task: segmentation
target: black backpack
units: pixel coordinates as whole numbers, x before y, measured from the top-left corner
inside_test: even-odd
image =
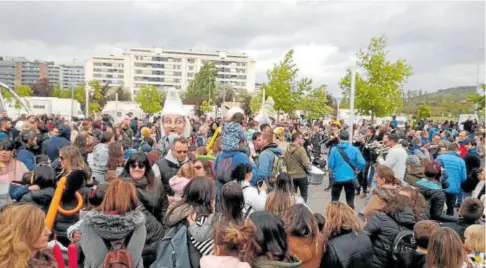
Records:
[[[406,261],[403,259],[406,258],[417,249],[416,243],[412,231],[407,229],[402,229],[404,228],[400,227],[400,231],[395,237],[392,246],[391,253],[391,259],[394,267],[399,267],[399,265]]]

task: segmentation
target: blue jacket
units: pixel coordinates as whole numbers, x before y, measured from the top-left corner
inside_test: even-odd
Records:
[[[36,163],[36,158],[33,152],[24,147],[19,147],[21,148],[18,148],[16,153],[17,153],[16,159],[24,163],[26,167],[27,167],[29,171],[33,171],[35,167]]]
[[[64,147],[69,145],[70,143],[71,130],[69,126],[64,125],[59,127],[59,136],[55,136],[50,138],[47,143],[47,154],[50,160],[53,161],[59,157],[59,150]]]
[[[467,179],[465,162],[457,153],[453,152],[448,152],[439,156],[435,159],[440,162],[443,166],[448,177],[446,182],[450,185],[443,191],[450,194],[459,194],[461,191],[461,185]]]
[[[339,183],[351,181],[356,178],[355,170],[354,170],[346,163],[344,159],[339,152],[337,147],[342,148],[348,157],[350,161],[355,167],[361,171],[363,171],[365,167],[366,163],[358,148],[352,146],[347,142],[342,142],[333,148],[332,147],[329,157],[329,161],[328,165],[329,169],[332,169],[333,179]]]
[[[263,148],[257,160],[256,165],[253,170],[253,176],[250,183],[253,185],[256,185],[258,181],[263,180],[267,181],[272,174],[273,167],[273,163],[276,155],[282,155],[284,151],[275,144],[270,144]]]
[[[433,127],[428,133],[428,141],[431,142],[433,138],[433,137],[435,134],[436,132],[437,134],[438,130],[436,127]]]
[[[250,163],[248,155],[242,152],[238,151],[232,151],[230,152],[222,152],[218,154],[215,161],[214,160],[214,165],[213,170],[216,171],[218,165],[221,160],[221,159],[231,157],[232,159],[231,169],[234,170],[238,165],[243,164]]]

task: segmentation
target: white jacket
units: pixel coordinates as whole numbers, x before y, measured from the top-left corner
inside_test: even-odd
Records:
[[[243,215],[248,215],[254,211],[265,211],[265,206],[267,197],[267,193],[265,192],[260,191],[255,187],[251,186],[249,182],[244,180],[241,184],[242,189],[245,202],[245,206],[243,210]],[[250,208],[250,212],[248,214],[247,212]]]
[[[386,160],[380,159],[377,160],[380,165],[384,165],[389,167],[393,169],[395,177],[403,182],[404,182],[404,179],[406,171],[406,162],[408,155],[405,149],[399,144],[398,144],[391,148],[386,156]]]

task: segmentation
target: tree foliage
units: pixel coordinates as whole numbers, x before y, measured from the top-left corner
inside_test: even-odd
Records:
[[[382,117],[392,114],[396,108],[402,105],[401,93],[403,84],[411,73],[412,67],[403,58],[391,63],[387,58],[387,40],[385,36],[373,37],[366,50],[360,50],[357,54],[356,85],[355,106],[361,115],[371,115],[373,119],[375,116]],[[351,88],[351,69],[349,68],[345,76],[339,82],[341,88],[345,96],[349,96]]]
[[[33,93],[34,96],[45,97],[47,97],[52,96],[53,92],[53,87],[50,83],[48,78],[42,78],[36,83],[32,85],[31,86]]]
[[[420,120],[421,119],[426,119],[430,118],[431,114],[431,107],[425,104],[422,104],[417,111],[415,115],[416,118]]]
[[[203,102],[200,107],[200,111],[203,113],[207,113],[212,112],[213,105],[212,104],[210,100],[207,100],[203,101]]]
[[[19,100],[15,99],[12,93],[6,89],[2,88],[1,92],[3,97],[5,101],[12,102],[14,102],[14,107],[19,110],[22,106]],[[17,86],[14,90],[16,94],[20,97],[26,97],[31,96],[33,95],[33,91],[29,85],[19,85],[21,86]],[[28,105],[29,105],[28,102],[24,102]]]
[[[215,99],[216,85],[216,68],[214,62],[206,62],[201,68],[182,95],[182,99],[185,104],[189,104],[194,105],[194,110],[197,115],[201,115],[200,107],[204,100]]]
[[[322,118],[327,115],[329,115],[333,112],[333,108],[328,105],[328,101],[326,91],[327,85],[324,84],[319,87],[312,89],[308,94],[302,97],[299,103],[299,108],[303,113],[306,119],[313,120],[317,119]]]
[[[263,93],[264,92],[260,91],[258,93],[251,98],[250,105],[250,109],[252,113],[258,113],[262,107],[262,103]]]
[[[140,105],[140,109],[145,113],[149,114],[153,114],[161,111],[163,107],[162,105],[162,101],[164,98],[164,93],[162,92],[156,87],[152,85],[142,85],[138,91],[135,96],[135,101]]]
[[[481,87],[483,91],[481,95],[477,93],[469,96],[468,99],[470,101],[476,105],[477,109],[477,111],[484,111],[486,99],[485,100],[486,92],[486,84],[483,84]]]
[[[286,54],[283,60],[279,64],[275,64],[271,70],[267,71],[267,77],[269,82],[261,84],[261,90],[265,90],[265,96],[274,98],[275,104],[274,109],[280,114],[280,112],[293,113],[296,109],[296,100],[299,96],[299,91],[302,90],[307,82],[305,81],[300,81],[296,87],[296,78],[298,71],[298,69],[293,61],[293,55],[294,51],[290,49]],[[252,111],[257,107],[252,107]]]

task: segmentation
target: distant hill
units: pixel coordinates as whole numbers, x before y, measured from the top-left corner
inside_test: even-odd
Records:
[[[425,104],[430,105],[432,112],[432,116],[437,117],[446,117],[449,115],[454,117],[454,118],[463,113],[474,113],[474,106],[466,100],[468,97],[476,92],[476,86],[461,86],[445,89],[441,89],[435,92],[410,91],[406,92],[404,100],[403,107],[397,110],[406,114],[414,114],[420,105]]]
[[[418,103],[437,104],[445,102],[456,101],[465,101],[470,95],[474,94],[476,90],[476,86],[459,86],[461,87],[456,87],[444,89],[441,89],[435,92],[425,92],[421,94],[416,91],[405,102],[408,103]]]

